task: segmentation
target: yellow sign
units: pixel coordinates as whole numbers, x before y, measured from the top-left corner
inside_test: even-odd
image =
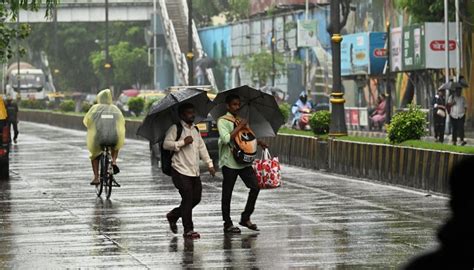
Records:
[[[201,123],[197,124],[198,129],[202,132],[206,132],[208,131],[207,124],[208,123]]]

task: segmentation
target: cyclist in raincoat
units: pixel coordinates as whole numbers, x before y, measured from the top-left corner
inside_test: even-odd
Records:
[[[112,164],[114,168],[114,173],[118,173],[117,160],[119,151],[124,144],[125,138],[125,120],[120,110],[116,106],[112,104],[112,95],[110,89],[104,89],[97,96],[97,104],[92,106],[84,118],[83,122],[87,129],[87,145],[90,155],[94,177],[90,185],[95,185],[99,184],[99,158],[102,152],[102,146],[112,146]]]

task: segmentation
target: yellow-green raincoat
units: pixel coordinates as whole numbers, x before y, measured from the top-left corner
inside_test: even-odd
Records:
[[[93,105],[85,116],[83,122],[87,129],[87,146],[90,153],[90,158],[93,159],[97,158],[101,153],[102,149],[100,144],[104,141],[114,141],[115,150],[119,150],[123,147],[125,139],[125,120],[122,113],[116,106],[112,104],[112,95],[110,89],[104,89],[97,96],[97,104]],[[110,137],[114,138],[109,139]]]
[[[0,120],[6,120],[8,115],[7,114],[6,106],[5,105],[4,100],[0,95]]]

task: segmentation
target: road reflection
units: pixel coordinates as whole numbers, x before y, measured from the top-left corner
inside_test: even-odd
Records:
[[[0,239],[2,239],[0,247],[0,269],[8,269],[8,263],[13,261],[13,256],[11,250],[13,250],[13,244],[9,235],[13,235],[12,229],[11,212],[11,186],[9,180],[0,180]]]
[[[181,265],[182,267],[187,269],[192,268],[197,264],[201,262],[201,256],[200,252],[196,251],[195,253],[195,241],[199,241],[200,240],[183,239],[182,260]],[[169,246],[169,252],[174,253],[179,253],[178,237],[174,236],[171,240]]]
[[[118,235],[121,231],[121,220],[118,214],[118,207],[114,207],[114,205],[111,200],[104,200],[99,197],[96,201],[94,209],[93,227],[98,232],[99,246],[106,246],[106,248],[100,249],[101,255],[106,255],[119,254],[121,249],[121,245],[116,241]]]

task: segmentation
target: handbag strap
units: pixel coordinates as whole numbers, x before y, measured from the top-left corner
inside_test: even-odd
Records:
[[[272,158],[272,156],[269,151],[267,147],[266,150],[265,148],[262,152],[262,160],[271,160]]]

